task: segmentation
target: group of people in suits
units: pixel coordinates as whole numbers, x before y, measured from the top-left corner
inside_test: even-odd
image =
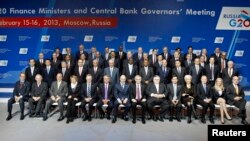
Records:
[[[206,49],[202,49],[200,57],[193,53],[193,49],[190,45],[186,54],[182,55],[181,48],[177,48],[173,55],[170,55],[167,47],[163,47],[163,51],[160,55],[154,48],[151,55],[144,53],[142,47],[139,47],[137,52],[133,54],[129,51],[126,53],[121,45],[117,52],[110,52],[108,46],[102,56],[93,46],[90,53],[84,52],[84,46],[80,45],[76,55],[72,55],[71,48],[66,49],[66,54],[62,55],[59,48],[57,48],[50,59],[44,59],[43,53],[40,53],[37,60],[33,59],[29,59],[29,65],[24,72],[20,73],[20,80],[16,82],[12,96],[8,102],[8,116],[6,120],[12,119],[12,104],[19,102],[21,110],[21,115],[20,119],[24,120],[24,102],[29,102],[29,117],[43,116],[43,120],[46,121],[52,104],[57,103],[60,113],[58,121],[62,121],[66,115],[67,123],[72,122],[76,116],[76,103],[81,102],[81,110],[83,113],[82,121],[91,121],[95,103],[100,115],[101,119],[105,118],[110,119],[113,114],[112,123],[115,123],[120,112],[123,119],[127,121],[129,118],[128,113],[132,110],[132,122],[136,123],[137,110],[139,105],[141,112],[142,123],[146,123],[145,116],[145,112],[149,113],[150,119],[164,121],[166,113],[169,113],[169,122],[176,118],[180,123],[181,119],[181,115],[182,103],[187,109],[188,123],[192,122],[191,118],[193,113],[196,118],[196,105],[199,104],[203,107],[201,115],[201,122],[206,123],[206,114],[209,107],[210,110],[209,121],[214,124],[214,118],[215,104],[220,105],[221,124],[225,124],[224,117],[229,120],[232,120],[227,111],[226,104],[234,105],[240,109],[240,114],[242,119],[241,124],[248,124],[246,120],[246,111],[245,107],[246,103],[244,91],[239,84],[239,73],[234,67],[233,61],[227,61],[225,52],[221,52],[219,48],[215,48],[215,53],[210,56],[207,55]],[[64,115],[65,102],[67,102],[66,114]]]

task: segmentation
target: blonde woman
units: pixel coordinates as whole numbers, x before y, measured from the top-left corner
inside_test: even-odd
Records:
[[[232,119],[229,115],[227,111],[225,96],[225,89],[224,87],[222,78],[217,78],[215,82],[215,84],[212,90],[212,91],[214,98],[214,102],[219,105],[220,105],[220,111],[221,119],[221,123],[223,124],[225,123],[224,118],[224,113],[225,115],[227,120],[232,120]]]

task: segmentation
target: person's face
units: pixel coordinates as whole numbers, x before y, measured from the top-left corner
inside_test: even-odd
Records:
[[[142,53],[143,52],[142,48],[138,48],[138,53]]]
[[[113,67],[114,66],[114,62],[112,61],[110,61],[109,64],[110,67]]]
[[[200,62],[205,62],[205,58],[204,57],[200,57]]]
[[[215,51],[216,53],[220,53],[220,49],[218,48],[216,48]]]
[[[171,80],[173,84],[177,84],[178,80],[177,77],[173,77]]]
[[[177,52],[175,52],[174,55],[175,58],[179,58],[179,53]]]
[[[141,77],[137,77],[136,76],[135,81],[137,84],[141,83]]]
[[[39,75],[37,75],[35,79],[36,81],[40,83],[42,81],[42,77]]]
[[[186,58],[187,60],[191,60],[191,59],[190,55],[187,55]]]
[[[189,53],[192,53],[193,51],[192,47],[191,49],[190,47],[188,50]]]
[[[47,65],[45,66],[50,66],[51,64],[52,63],[48,60],[46,60],[45,64]]]
[[[165,68],[167,66],[167,62],[168,61],[164,60],[163,59],[162,64]]]
[[[159,61],[163,61],[161,60],[163,59],[161,55],[159,55],[158,58]]]
[[[109,83],[110,82],[110,78],[106,76],[104,76],[104,83]]]
[[[108,53],[109,53],[109,48],[105,48],[105,52]]]
[[[202,54],[206,54],[205,55],[207,54],[207,50],[206,49],[202,49]]]
[[[67,52],[70,53],[71,53],[71,48],[67,48]]]
[[[158,77],[154,77],[153,81],[154,81],[155,84],[159,84],[160,82],[160,78]]]
[[[147,67],[148,65],[148,61],[144,61],[144,66]]]
[[[148,57],[148,55],[147,54],[143,54],[143,59],[147,59]]]
[[[226,59],[226,54],[223,53],[221,56],[221,58]]]
[[[82,45],[80,45],[79,48],[80,51],[83,51],[84,50],[84,46]]]
[[[67,55],[65,58],[66,61],[69,61],[70,59],[71,58]]]
[[[56,76],[57,80],[58,81],[62,81],[62,74],[57,74],[57,78]]]
[[[233,63],[228,63],[228,67],[231,68],[233,68]]]
[[[94,48],[91,48],[91,50],[94,54],[96,52],[96,48],[92,47]]]
[[[120,82],[123,83],[125,83],[126,79],[126,77],[125,76],[121,76],[120,78]]]
[[[75,84],[76,83],[76,79],[73,77],[69,80],[71,80],[71,83]]]
[[[113,51],[111,54],[112,59],[113,58],[115,58],[115,53]]]
[[[233,77],[233,83],[236,85],[238,85],[239,81],[239,78],[237,77]]]
[[[93,61],[93,65],[95,68],[98,64],[97,61]]]
[[[57,57],[57,56],[54,52],[52,55],[53,60],[54,59],[58,58]]]
[[[215,61],[214,58],[210,58],[209,62],[211,63],[209,64],[214,64]]]
[[[219,79],[216,81],[217,85],[221,86],[222,84],[222,79]]]
[[[178,61],[175,62],[176,67],[180,67],[181,63]]]
[[[54,51],[59,54],[61,52],[59,51],[61,50],[57,49]]]
[[[20,81],[24,82],[25,80],[25,75],[24,74],[20,74],[19,79],[20,77]]]
[[[198,65],[199,65],[200,61],[199,59],[195,59],[195,64]]]
[[[92,79],[92,77],[91,76],[87,76],[86,79],[87,83],[91,83]]]
[[[123,51],[123,47],[119,47],[119,51],[122,52]]]
[[[67,64],[66,66],[66,63],[62,63],[61,66],[62,68],[66,68]]]
[[[35,64],[35,61],[34,60],[30,60],[29,64],[32,68]]]
[[[133,60],[131,59],[129,59],[129,64],[133,64]]]
[[[96,52],[96,57],[99,58],[100,57],[100,53],[98,52]]]
[[[83,61],[82,60],[78,60],[78,66],[81,67],[83,66]]]
[[[163,52],[166,53],[168,52],[168,49],[167,48],[163,48]]]
[[[207,77],[202,76],[204,77],[201,78],[201,82],[204,84],[208,83],[207,82]]]
[[[81,54],[80,58],[81,60],[85,60],[85,58],[86,58],[84,54]]]
[[[44,57],[44,55],[43,54],[39,54],[39,59],[43,59]]]
[[[191,80],[193,80],[189,77],[188,76],[185,80],[185,81],[187,84],[191,84]]]

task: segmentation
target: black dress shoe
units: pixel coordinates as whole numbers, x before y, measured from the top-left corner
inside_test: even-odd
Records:
[[[62,116],[60,116],[58,120],[59,121],[61,121],[65,118]]]
[[[136,122],[135,118],[134,120],[133,118],[132,123],[135,124]]]
[[[191,118],[188,118],[187,122],[189,125],[192,121]]]
[[[181,122],[181,119],[179,118],[176,119],[178,120],[176,121]]]
[[[92,117],[90,115],[88,119],[89,122],[92,121]]]
[[[155,116],[153,118],[154,121],[157,121],[158,118]]]
[[[145,119],[142,119],[142,124],[145,124],[146,123]]]
[[[100,119],[103,119],[104,117],[104,115],[102,113],[100,116]]]
[[[43,121],[45,121],[49,118],[46,116],[45,116],[43,117]]]
[[[68,117],[66,123],[69,124],[70,120]]]
[[[124,119],[126,121],[130,120],[129,119],[128,116],[125,116]]]
[[[241,123],[245,125],[249,125],[249,124],[246,120],[242,120]]]
[[[211,118],[209,119],[212,124],[214,124],[214,120],[215,119]]]
[[[74,120],[74,118],[72,116],[70,119],[70,122],[73,122]]]
[[[202,118],[201,121],[204,125],[206,122],[205,118]]]
[[[171,123],[173,121],[173,117],[170,117],[169,120]]]
[[[159,119],[159,121],[164,122],[164,120],[162,116],[160,116]]]
[[[107,114],[107,119],[110,120],[111,119],[109,114],[108,116]]]
[[[24,114],[21,114],[20,119],[20,120],[24,120]]]
[[[86,121],[88,118],[88,116],[84,116],[82,121]]]
[[[13,117],[11,116],[13,115],[9,114],[6,119],[8,121]]]
[[[115,123],[117,119],[116,118],[115,116],[112,121],[112,123]]]

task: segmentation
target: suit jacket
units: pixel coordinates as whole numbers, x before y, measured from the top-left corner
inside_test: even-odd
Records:
[[[220,57],[218,60],[218,64],[220,73],[222,73],[223,69],[221,68],[222,66],[222,61]],[[227,65],[228,59],[225,59],[224,69],[225,68],[229,67]]]
[[[172,57],[169,63],[170,67],[173,68],[175,67],[175,61],[176,61],[174,57]],[[181,62],[181,66],[184,66],[183,61],[183,60],[180,56],[178,60]]]
[[[210,69],[210,64],[207,64],[205,67],[205,73],[208,78],[208,81],[212,79],[212,71]],[[218,76],[219,78],[219,72],[220,74],[218,65],[214,65],[214,69],[213,73],[214,77],[214,82]]]
[[[171,76],[171,69],[167,67],[166,70],[166,72],[164,72],[162,67],[159,67],[156,72],[156,74],[160,76],[160,82],[166,84],[168,84],[170,82]]]
[[[91,98],[95,100],[98,98],[97,91],[97,85],[92,83],[91,84],[91,90],[90,95],[91,93]],[[83,83],[82,86],[81,98],[83,98],[83,99],[88,97],[87,93],[88,95],[87,83]]]
[[[36,81],[35,79],[35,76],[40,73],[39,70],[39,68],[35,67],[34,68],[33,74],[32,76],[31,69],[30,67],[29,67],[25,69],[26,81],[27,81],[31,84],[30,85],[34,84],[32,83]]]
[[[43,79],[46,83],[47,81],[48,86],[50,87],[52,83],[55,79],[56,73],[56,71],[51,65],[50,70],[48,75],[46,67],[43,69]]]
[[[194,60],[197,56],[196,54],[192,53],[192,57],[191,55],[192,59],[193,62]],[[184,55],[185,60],[187,58],[185,57],[189,54],[188,53]]]
[[[111,78],[111,83],[113,83],[114,84],[119,82],[119,72],[118,68],[114,67],[113,66],[113,71],[111,76],[110,67],[108,67],[104,69],[104,75],[109,75]]]
[[[167,60],[168,63],[171,60],[171,54],[170,53],[167,53],[167,55],[164,54],[164,53],[161,53],[162,56],[163,56],[163,58]],[[166,58],[166,56],[168,57]],[[170,66],[167,66],[170,67]],[[169,64],[168,64],[169,65]]]
[[[145,81],[150,81],[151,82],[153,80],[154,72],[152,67],[148,67],[148,71],[146,75],[145,69],[143,66],[140,70],[139,74],[142,78],[142,82],[145,83]]]
[[[131,99],[136,99],[136,88],[137,84],[135,83],[133,84],[132,84],[130,88],[131,88],[130,91],[131,89],[130,95]],[[141,88],[141,100],[145,98],[146,98],[146,92],[145,94],[146,88],[146,84],[145,86],[142,82],[140,85],[141,86],[140,90]]]
[[[187,60],[184,61],[184,66],[187,72],[189,72],[190,68],[193,64],[192,60],[189,65]]]
[[[211,91],[211,86],[208,84],[206,84],[206,92],[204,89],[202,83],[199,83],[197,86],[197,91],[196,89],[198,99],[202,100],[202,101],[206,98],[213,98],[213,93]]]
[[[218,57],[216,54],[217,53],[212,53],[214,54],[210,54],[212,55],[210,56],[215,58],[215,64],[218,64],[219,59],[221,55],[221,52]]]
[[[245,94],[243,88],[242,87],[238,85],[238,90],[239,94],[237,95],[236,90],[233,84],[231,84],[227,87],[226,91],[226,95],[228,100],[228,104],[230,104],[230,105],[234,104],[235,100],[233,99],[237,96],[238,96],[242,97],[243,100],[245,98]]]
[[[129,69],[129,64],[127,64],[123,67],[123,71],[122,74],[124,74],[127,78],[127,80],[130,79],[134,80],[134,78],[138,73],[138,69],[136,65],[133,65],[133,67],[131,73],[131,75]]]
[[[41,82],[41,83],[38,88],[37,82],[35,82],[32,84],[31,95],[33,97],[38,97],[45,98],[47,94],[48,90],[48,87],[46,82]]]
[[[150,83],[146,89],[146,93],[149,98],[153,98],[151,96],[152,93],[157,94],[164,94],[167,99],[167,93],[168,95],[167,90],[164,84],[160,83],[162,84],[159,84],[159,91],[158,93],[155,85],[152,81],[152,83]]]
[[[36,60],[35,65],[39,70],[40,73],[38,73],[42,75],[44,67],[45,67],[45,59],[43,59],[43,63],[41,64],[39,60],[40,59]]]
[[[102,82],[103,76],[103,69],[102,69],[98,67],[96,72],[95,74],[94,68],[90,68],[88,72],[88,73],[92,75],[92,83],[94,83],[98,84]]]
[[[31,84],[27,81],[24,81],[22,87],[20,81],[17,81],[15,84],[15,86],[13,92],[13,97],[12,95],[13,99],[15,96],[22,96],[23,98],[28,97],[29,97],[30,85]]]
[[[174,95],[174,90],[173,83],[171,83],[167,85],[167,90],[170,102],[172,99],[173,101]],[[182,86],[177,84],[177,91],[176,89],[177,100],[180,100],[181,98],[181,90]]]
[[[98,94],[99,100],[101,100],[105,99],[105,85],[106,84],[102,83],[98,85]],[[114,86],[110,83],[109,82],[108,89],[108,93],[107,91],[108,97],[109,98],[107,99],[112,100],[114,96],[113,92],[114,94]]]
[[[74,76],[75,74],[78,78],[78,82],[81,83],[85,83],[86,81],[86,75],[88,70],[86,70],[88,69],[84,67],[83,66],[82,71],[80,76],[79,67],[75,67],[74,72]]]
[[[192,77],[192,83],[196,85],[196,84],[200,83],[201,76],[204,74],[204,68],[199,65],[199,70],[197,75],[196,69],[194,64],[193,66],[190,67],[189,73]]]
[[[176,67],[172,69],[172,75],[173,75],[177,76],[178,80],[178,84],[183,85],[184,83],[184,76],[187,74],[185,68],[183,67],[181,67],[181,71],[180,75],[179,72],[178,72]]]
[[[56,61],[51,60],[51,66],[57,70],[59,70],[61,67],[61,61],[60,60],[56,60]]]
[[[75,98],[80,99],[81,92],[82,88],[81,90],[81,84],[78,83],[74,89],[72,88],[70,84],[69,85],[68,92],[68,96],[72,96],[72,98]]]
[[[81,55],[81,52],[78,50],[76,53],[75,58],[76,56],[76,60],[80,60],[79,59]],[[88,53],[85,51],[83,51],[84,56],[85,54],[86,60],[88,60]]]
[[[66,96],[68,92],[68,86],[66,82],[63,81],[62,80],[60,85],[58,89],[57,81],[54,81],[51,86],[49,90],[50,96],[60,96],[62,98],[66,98]]]
[[[238,72],[234,67],[232,75],[230,78],[228,71],[228,68],[225,68],[222,73],[222,77],[224,84],[225,87],[230,86],[228,85],[232,84],[232,78],[233,76],[237,76],[240,74]]]
[[[63,79],[62,80],[68,83],[67,84],[71,83],[70,82],[71,71],[67,68],[66,69],[64,75],[62,69],[58,70],[58,73],[62,73],[63,77]]]
[[[126,52],[122,52],[122,56],[120,56],[119,52],[120,51],[116,52],[116,57],[120,60],[122,61],[126,59],[127,55],[127,53]]]
[[[101,57],[99,57],[98,60],[98,67],[102,69],[104,69],[105,63],[104,59]],[[93,60],[89,61],[89,68],[92,68],[93,66]],[[97,58],[96,57],[96,59],[97,59]]]
[[[214,87],[213,89],[212,87],[211,92],[213,96],[213,99],[216,104],[217,100],[217,99],[221,97],[221,98],[226,99],[226,90],[222,91],[222,92],[221,96],[217,90],[216,91]]]
[[[127,98],[129,102],[130,98],[130,86],[127,84],[125,84],[124,89],[122,87],[120,83],[116,83],[118,84],[115,84],[114,91],[114,96],[116,100],[118,99],[122,99],[120,100],[125,99]]]

